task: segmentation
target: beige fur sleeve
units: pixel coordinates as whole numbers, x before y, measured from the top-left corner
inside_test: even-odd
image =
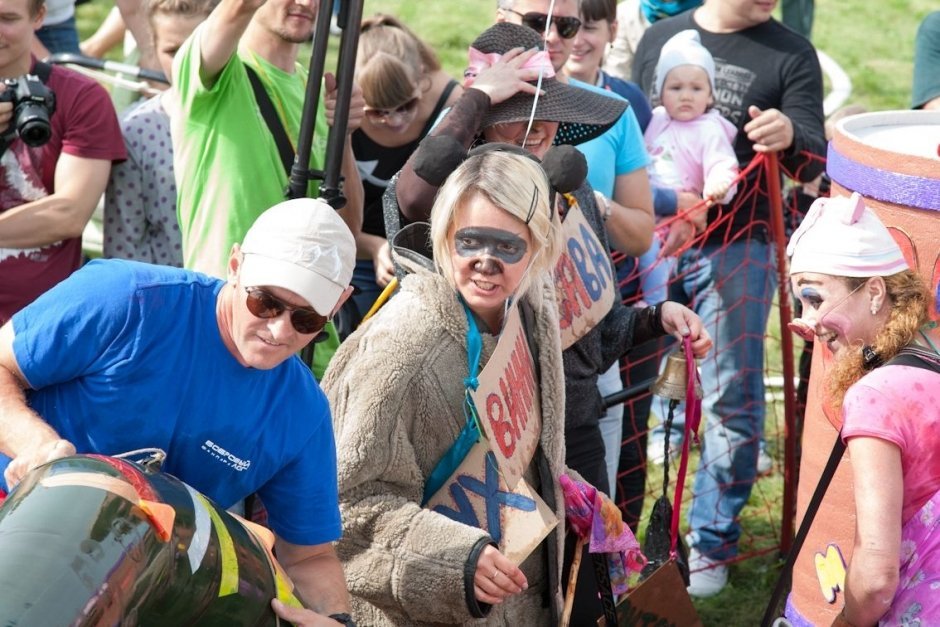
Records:
[[[338,351],[323,383],[331,405],[337,446],[340,502],[344,531],[336,550],[343,562],[349,589],[356,602],[363,601],[393,614],[404,614],[413,622],[459,623],[472,619],[465,598],[464,568],[473,547],[486,532],[451,520],[442,515],[420,507],[425,477],[417,462],[416,447],[420,438],[435,437],[430,433],[412,433],[415,417],[435,404],[433,385],[429,385],[420,344],[402,325],[381,331],[381,320],[371,322],[375,332],[353,335]]]

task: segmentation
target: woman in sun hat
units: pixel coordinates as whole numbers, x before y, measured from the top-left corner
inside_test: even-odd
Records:
[[[467,148],[488,141],[499,141],[522,146],[540,158],[553,143],[576,145],[600,136],[616,122],[626,109],[626,102],[565,84],[557,80],[547,52],[543,50],[540,36],[530,28],[510,23],[497,23],[486,30],[471,44],[464,83],[465,92],[429,134],[434,137],[449,136]],[[437,187],[415,173],[415,154],[402,170],[397,187],[397,199],[402,213],[410,220],[426,220]],[[533,96],[540,91],[533,116]],[[532,128],[528,128],[529,116],[533,117]]]
[[[791,330],[828,348],[836,358],[827,378],[830,404],[842,412],[841,438],[845,441],[853,469],[856,506],[856,538],[845,581],[845,607],[833,625],[940,624],[940,460],[940,350],[940,335],[929,317],[933,299],[922,278],[909,267],[900,248],[886,228],[857,193],[848,198],[817,199],[789,242],[791,286],[803,305],[802,319],[795,320]],[[806,624],[790,607],[787,615],[793,624]]]

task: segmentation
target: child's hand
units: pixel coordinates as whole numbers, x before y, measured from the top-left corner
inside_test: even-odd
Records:
[[[703,198],[714,203],[720,203],[728,192],[737,177],[733,175],[729,175],[723,178],[713,177],[706,181],[703,190]]]

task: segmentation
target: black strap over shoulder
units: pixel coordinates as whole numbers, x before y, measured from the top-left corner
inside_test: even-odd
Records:
[[[846,448],[840,432],[837,436],[831,454],[809,503],[788,555],[761,623],[762,627],[769,627],[773,621],[790,581],[790,577],[797,558],[825,494],[837,469]],[[925,369],[940,373],[940,356],[933,352],[913,344],[904,347],[892,358],[882,365],[900,365]]]
[[[47,84],[50,77],[52,68],[52,66],[42,61],[37,60],[34,65],[32,74],[39,78],[42,83]]]
[[[286,175],[290,178],[291,171],[295,157],[295,153],[283,124],[279,117],[271,100],[256,72],[248,64],[243,64],[250,82],[261,113],[275,141]]]
[[[919,346],[911,344],[901,349],[897,355],[888,361],[885,365],[900,365],[925,369],[940,373],[940,355]]]

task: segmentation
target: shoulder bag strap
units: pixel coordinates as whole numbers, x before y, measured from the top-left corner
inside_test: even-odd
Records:
[[[761,622],[761,627],[770,627],[776,617],[779,605],[785,592],[789,588],[792,569],[804,543],[816,514],[840,462],[846,447],[839,432],[828,461],[810,501],[778,579],[776,585]]]
[[[295,157],[294,151],[282,122],[279,117],[269,96],[256,72],[248,64],[243,64],[250,82],[261,113],[275,141],[286,175],[290,178],[291,171]]]

